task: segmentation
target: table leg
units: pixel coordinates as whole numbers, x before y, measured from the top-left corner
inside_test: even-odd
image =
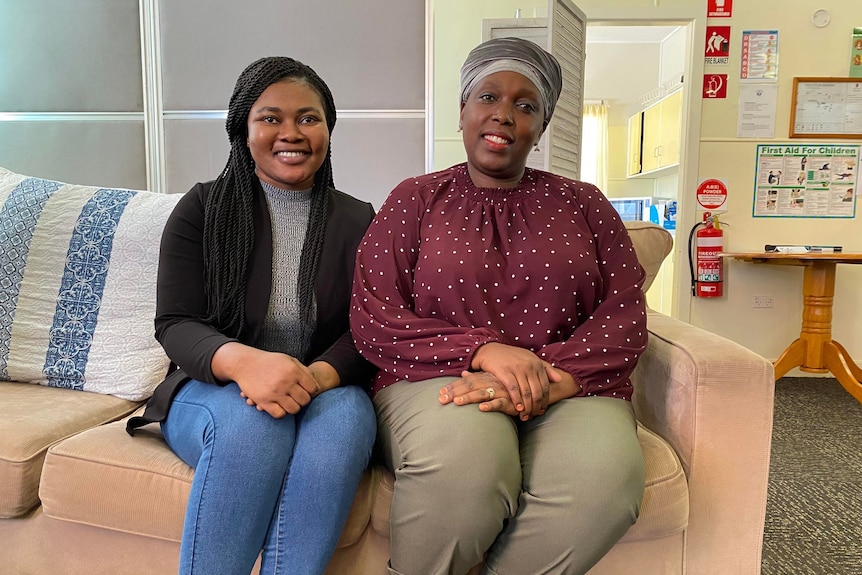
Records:
[[[805,263],[803,282],[803,314],[800,338],[806,342],[804,360],[800,366],[800,370],[817,373],[823,373],[827,371],[824,356],[824,351],[826,344],[832,341],[831,326],[836,266],[836,262],[822,261],[814,261]]]
[[[838,258],[831,261],[824,258],[801,258],[797,259],[783,258],[779,261],[768,258],[760,259],[745,256],[744,261],[750,261],[803,266],[803,310],[800,337],[791,343],[774,363],[774,376],[776,380],[782,377],[790,370],[798,367],[801,371],[819,373],[831,373],[852,396],[862,404],[862,369],[854,363],[846,349],[840,344],[832,339],[832,321],[835,279],[837,263],[862,263],[858,258]]]
[[[793,368],[802,365],[805,359],[807,345],[805,340],[799,338],[794,341],[782,354],[774,363],[774,376],[776,380],[784,375]]]
[[[849,369],[852,376],[858,381],[862,381],[862,371],[853,361],[848,351],[838,342],[833,340],[831,344],[835,346],[842,357],[843,356],[847,361],[847,365]]]
[[[824,347],[824,356],[827,367],[846,390],[862,404],[862,383],[859,382],[862,377],[862,370],[855,364],[847,353],[845,348],[836,342],[828,342]]]

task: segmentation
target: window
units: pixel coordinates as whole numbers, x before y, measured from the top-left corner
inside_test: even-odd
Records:
[[[582,145],[581,160],[581,180],[594,184],[604,192],[607,184],[608,161],[607,157],[608,151],[608,105],[600,103],[585,103],[583,109]]]

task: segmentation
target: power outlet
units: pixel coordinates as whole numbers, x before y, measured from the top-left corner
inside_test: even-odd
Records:
[[[753,298],[753,308],[773,308],[774,302],[773,296],[761,295],[754,295]]]

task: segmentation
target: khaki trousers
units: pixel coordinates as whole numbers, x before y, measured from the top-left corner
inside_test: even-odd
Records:
[[[475,406],[439,405],[439,389],[454,378],[439,378],[418,382],[399,382],[380,391],[373,400],[378,414],[378,451],[396,478],[391,511],[391,555],[389,572],[393,575],[463,575],[484,560],[484,572],[499,575],[585,574],[619,539],[636,520],[644,488],[644,464],[631,403],[619,399],[599,397],[572,398],[552,405],[543,416],[524,423],[504,414],[482,412]]]

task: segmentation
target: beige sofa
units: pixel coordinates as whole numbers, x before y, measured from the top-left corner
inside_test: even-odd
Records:
[[[649,345],[634,374],[635,401],[647,471],[647,488],[639,520],[591,573],[596,574],[758,574],[764,520],[772,418],[773,372],[770,362],[727,340],[655,312],[648,313]],[[133,439],[124,430],[124,418],[141,409],[142,403],[99,392],[75,391],[25,383],[0,381],[0,573],[29,574],[99,575],[175,573],[184,509],[193,472],[170,451],[156,426],[143,427]],[[388,515],[394,477],[376,464],[365,475],[328,574],[384,575],[388,552]],[[658,227],[639,222],[628,224],[640,259],[652,278],[671,246],[670,234]],[[169,211],[172,202],[164,201],[162,210]]]

